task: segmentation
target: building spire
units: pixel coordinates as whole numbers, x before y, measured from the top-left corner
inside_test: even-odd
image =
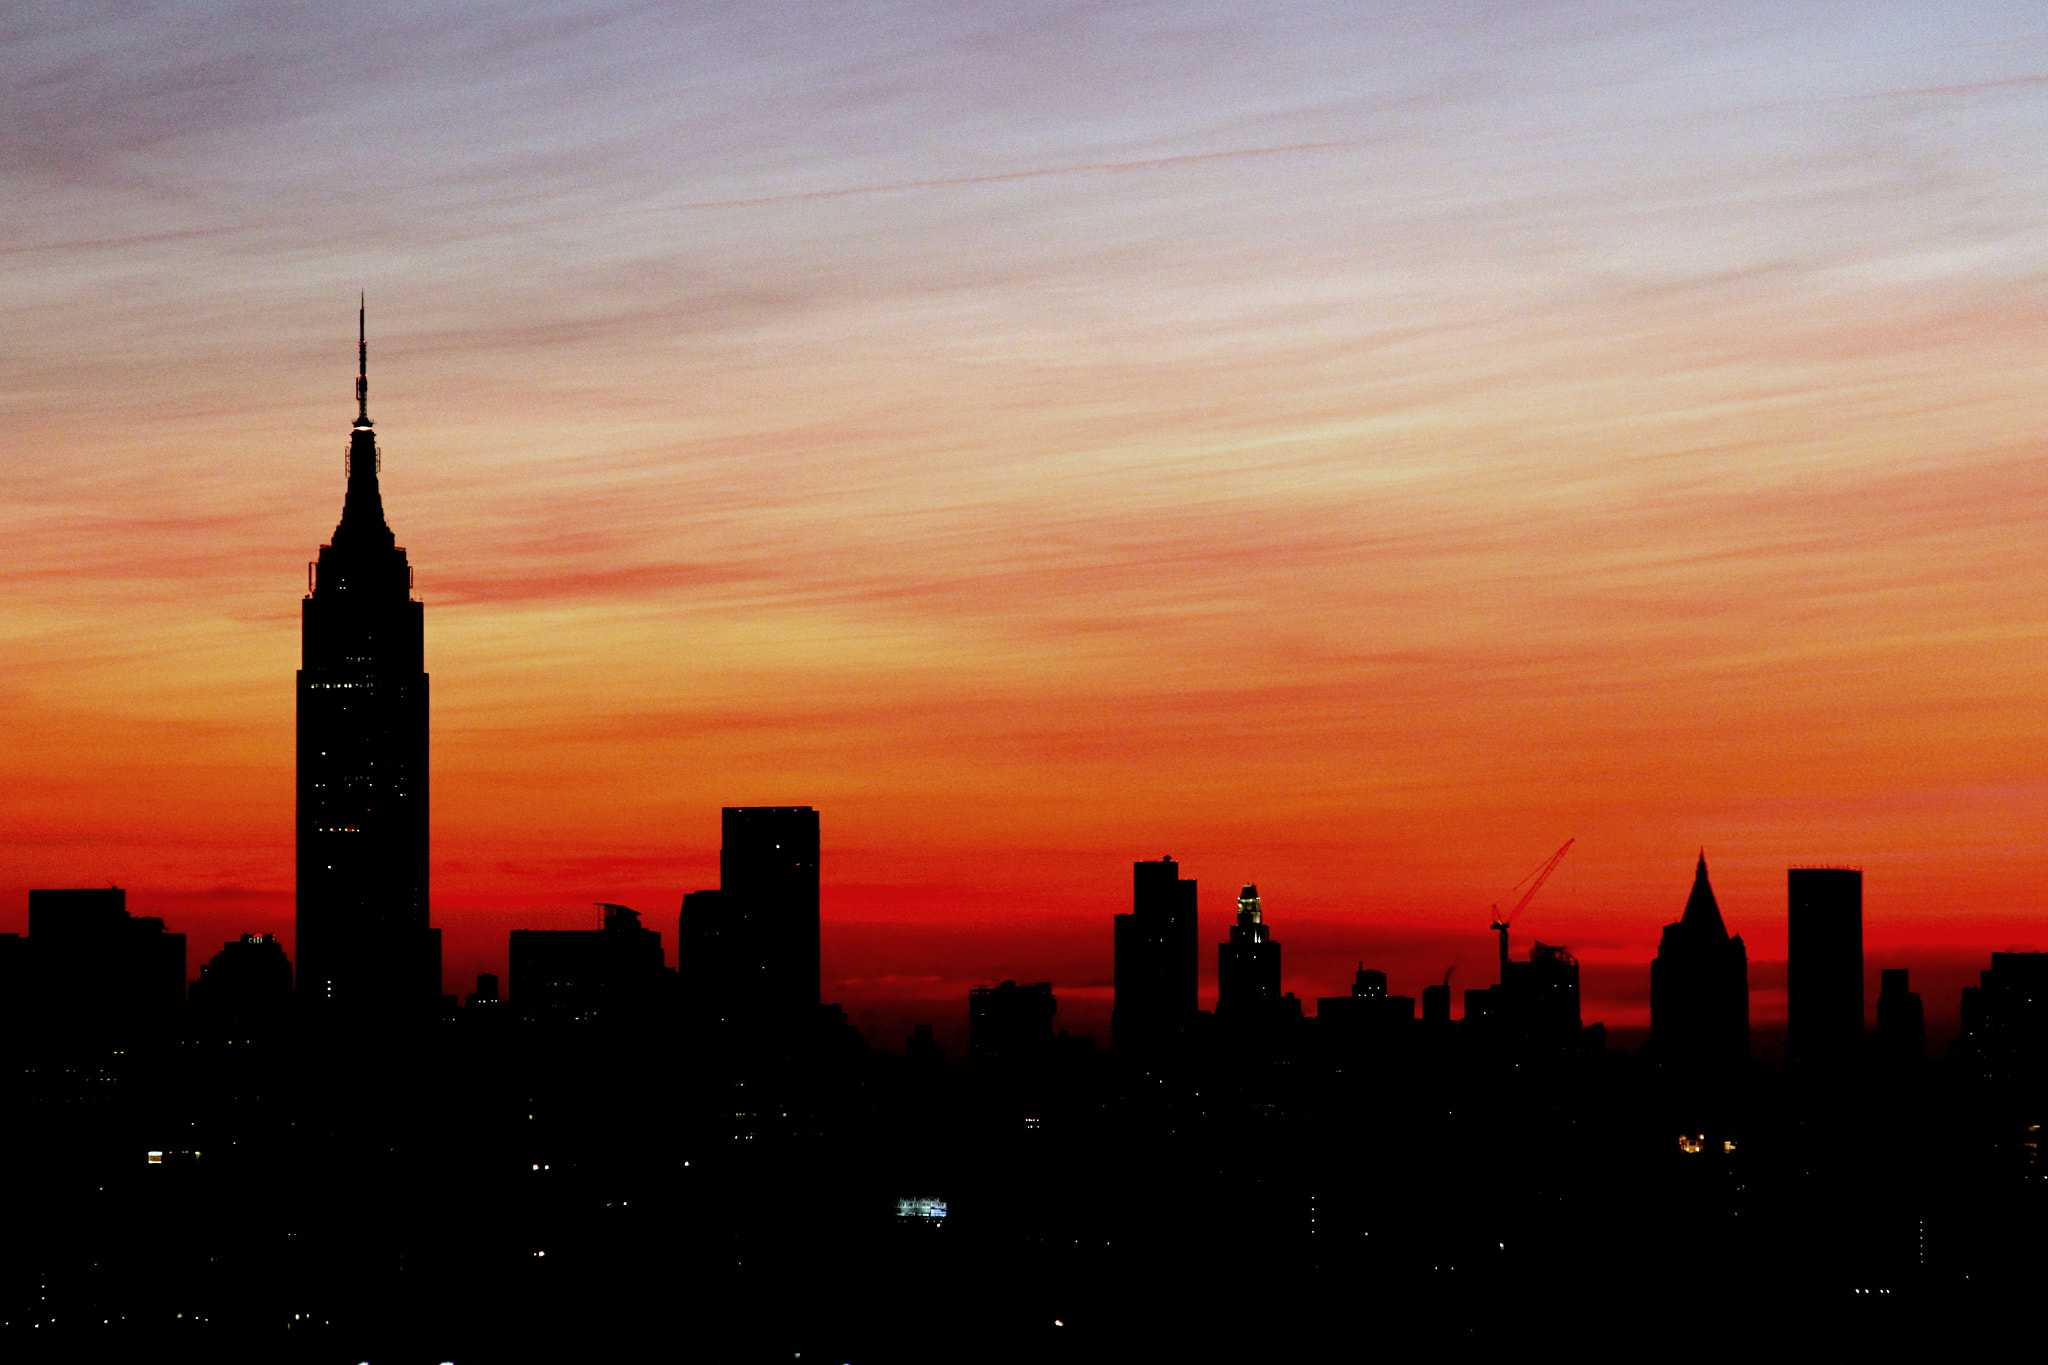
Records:
[[[364,546],[390,548],[395,545],[395,537],[385,521],[378,478],[380,461],[375,433],[367,411],[367,366],[366,305],[359,296],[359,367],[356,383],[359,412],[351,431],[346,467],[347,489],[342,516],[332,541],[336,546]]]
[[[1709,879],[1708,871],[1702,847],[1698,860],[1694,886],[1680,921],[1689,932],[1706,936],[1716,941],[1725,941],[1728,937]]]
[[[367,391],[366,293],[359,295],[359,371],[356,380],[356,394],[360,411],[355,424],[357,428],[366,429],[373,425],[367,411]]]

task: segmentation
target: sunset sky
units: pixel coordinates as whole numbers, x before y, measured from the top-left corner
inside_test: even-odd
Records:
[[[27,887],[119,883],[205,955],[242,930],[291,931],[293,678],[305,568],[340,513],[359,289],[367,292],[387,509],[416,569],[433,680],[435,905],[451,991],[502,965],[509,928],[596,926],[595,900],[636,905],[671,946],[680,893],[715,883],[719,806],[816,804],[825,827],[825,989],[889,1046],[915,1018],[957,1035],[970,983],[1050,978],[1075,1032],[1104,1032],[1113,912],[1128,908],[1130,861],[1172,853],[1202,885],[1203,943],[1221,940],[1237,885],[1256,880],[1300,996],[1341,994],[1361,957],[1402,993],[1491,982],[1490,906],[1569,836],[1575,849],[1517,928],[1581,956],[1590,1019],[1641,1029],[1657,932],[1681,910],[1703,845],[1729,922],[1749,943],[1759,1025],[1782,1017],[1785,867],[1864,867],[1869,967],[1912,966],[1937,1037],[1989,948],[2048,947],[2048,566],[2041,392],[2048,320],[2048,21],[2038,3],[1174,3],[290,4],[39,5],[0,24],[0,254],[7,339],[0,491],[0,931],[25,929]]]

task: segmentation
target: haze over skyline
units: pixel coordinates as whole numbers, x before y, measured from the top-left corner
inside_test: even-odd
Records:
[[[391,522],[416,564],[434,686],[435,900],[451,988],[502,963],[507,928],[581,925],[595,899],[636,905],[669,941],[680,892],[714,883],[720,806],[803,802],[824,812],[826,997],[949,1021],[972,981],[1051,978],[1081,1032],[1106,1008],[1110,928],[1131,860],[1171,853],[1202,883],[1205,969],[1243,881],[1260,884],[1298,994],[1335,994],[1363,955],[1412,992],[1456,961],[1467,985],[1491,980],[1487,907],[1566,835],[1580,842],[1523,925],[1587,963],[1587,1018],[1640,1025],[1650,956],[1705,844],[1728,923],[1750,942],[1762,1025],[1782,998],[1784,868],[1831,862],[1865,867],[1871,965],[1913,965],[1938,1038],[1983,947],[2040,946],[2045,818],[2039,383],[2048,29],[2029,6],[1451,6],[1366,18],[1338,5],[886,6],[56,6],[0,35],[0,164],[13,361],[0,509],[7,522],[0,930],[18,929],[27,887],[120,883],[203,947],[246,930],[291,932],[291,678],[304,567],[339,515],[357,288],[370,293],[372,387]]]

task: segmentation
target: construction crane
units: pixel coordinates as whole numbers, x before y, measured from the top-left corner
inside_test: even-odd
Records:
[[[1568,840],[1536,870],[1510,888],[1510,894],[1527,882],[1528,888],[1507,915],[1503,916],[1497,904],[1493,908],[1495,918],[1490,927],[1499,934],[1500,980],[1505,984],[1508,976],[1510,922],[1528,905],[1556,868],[1575,841],[1574,837]]]

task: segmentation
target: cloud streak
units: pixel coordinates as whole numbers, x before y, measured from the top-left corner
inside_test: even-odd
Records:
[[[1024,170],[901,181],[884,184],[800,191],[752,197],[698,201],[644,210],[648,212],[679,212],[745,208],[936,189],[1010,183],[1057,177],[1161,171],[1232,160],[1306,154],[1363,145],[1363,139],[1340,139],[1239,148],[1148,158],[1067,165]]]

